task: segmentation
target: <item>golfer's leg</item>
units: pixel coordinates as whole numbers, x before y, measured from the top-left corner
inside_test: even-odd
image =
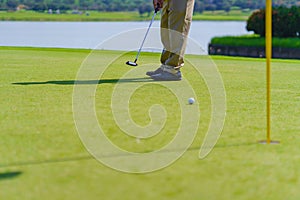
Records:
[[[168,32],[169,24],[168,25],[169,18],[169,0],[165,0],[163,6],[161,13],[161,20],[160,29],[161,39],[163,46],[163,50],[161,55],[161,59],[160,59],[162,64],[165,64],[166,60],[170,57],[170,51],[168,51],[170,48],[169,31]]]
[[[165,65],[169,66],[173,66],[175,68],[180,68],[184,63],[183,59],[185,51],[187,40],[188,35],[190,28],[192,17],[194,5],[194,0],[169,0],[169,13],[168,17],[169,31],[169,39],[170,43],[168,51],[172,52],[169,57],[165,62]]]

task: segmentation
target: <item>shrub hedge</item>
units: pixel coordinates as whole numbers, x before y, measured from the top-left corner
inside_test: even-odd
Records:
[[[229,36],[220,37],[216,37],[212,38],[210,44],[217,45],[232,46],[251,47],[264,47],[265,45],[265,38],[258,35],[252,34],[254,35]],[[274,47],[291,48],[295,48],[299,49],[300,47],[300,39],[298,38],[282,38],[274,37],[272,41],[273,48]]]
[[[289,8],[285,7],[279,7],[273,8],[272,18],[272,22],[273,28],[272,33],[274,37],[286,38],[289,37],[299,37],[300,39],[300,7],[299,7],[294,6]],[[255,34],[259,34],[262,37],[266,36],[265,35],[265,9],[259,9],[261,10],[254,11],[247,21],[247,25],[246,29],[249,31],[254,31]]]

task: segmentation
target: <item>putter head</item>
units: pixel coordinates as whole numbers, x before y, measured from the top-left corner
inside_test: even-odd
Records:
[[[130,66],[134,66],[134,67],[139,65],[135,62],[127,61],[126,64]]]

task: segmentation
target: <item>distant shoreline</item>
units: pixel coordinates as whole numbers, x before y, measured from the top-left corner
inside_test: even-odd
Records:
[[[61,14],[53,14],[43,13],[31,11],[18,11],[14,12],[0,11],[0,21],[71,21],[69,22],[76,21],[92,21],[90,22],[97,21],[143,21],[150,20],[152,15],[145,14],[141,16],[138,12],[103,12],[91,11],[83,12],[80,14],[65,13]],[[209,12],[207,11],[201,14],[195,13],[192,20],[199,21],[201,20],[206,21],[246,21],[251,14],[251,12],[233,11],[227,13],[224,11],[219,11]],[[159,20],[160,16],[159,13],[156,19]]]

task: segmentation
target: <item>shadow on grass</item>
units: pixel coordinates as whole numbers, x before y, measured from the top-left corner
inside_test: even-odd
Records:
[[[12,167],[16,167],[32,165],[48,164],[57,163],[71,162],[76,161],[89,160],[94,159],[94,157],[90,155],[88,155],[84,156],[69,157],[61,158],[56,158],[45,160],[40,160],[24,161],[14,162],[6,164],[0,164],[0,168]],[[1,173],[0,175],[0,181],[1,179]]]
[[[129,78],[127,79],[110,79],[92,80],[64,80],[58,81],[60,80],[54,81],[36,82],[19,82],[13,83],[11,84],[18,85],[45,85],[49,84],[56,85],[86,85],[105,84],[110,84],[123,83],[142,82],[153,82],[153,80],[149,78]]]
[[[0,168],[11,167],[17,167],[31,165],[49,164],[54,163],[61,163],[78,161],[91,160],[96,160],[96,158],[91,155],[82,155],[84,156],[79,156],[60,158],[55,158],[47,160],[42,160],[22,161],[5,164],[0,164]],[[227,148],[244,147],[249,146],[256,145],[259,143],[255,142],[251,142],[253,143],[244,143],[217,145],[214,147],[215,149],[222,148]],[[129,155],[114,154],[110,154],[112,155],[107,155],[103,157],[108,157],[110,158],[127,156]],[[201,150],[200,149],[199,145],[198,147],[191,147],[187,149],[187,152],[197,151]],[[163,151],[161,153],[182,151],[182,149],[171,149],[173,150]],[[0,182],[1,180],[1,173],[0,175]],[[20,173],[21,175],[20,171],[15,173]],[[16,174],[15,176],[16,176],[20,174]]]
[[[16,172],[12,172],[0,173],[0,182],[2,180],[15,178],[21,175],[23,173],[19,171],[14,171]]]

